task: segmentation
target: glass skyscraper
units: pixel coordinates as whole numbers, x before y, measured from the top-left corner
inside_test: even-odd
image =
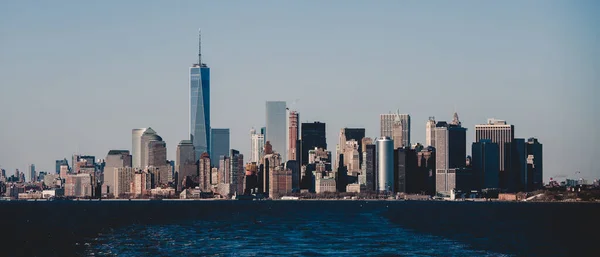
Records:
[[[265,134],[266,141],[269,141],[273,148],[273,151],[280,153],[283,162],[287,161],[286,160],[287,140],[287,122],[286,101],[266,101],[266,129]]]
[[[195,155],[198,160],[203,153],[206,152],[210,154],[210,133],[211,129],[210,122],[210,68],[205,64],[201,62],[200,53],[199,51],[199,63],[190,67],[190,139],[193,143],[196,153]]]

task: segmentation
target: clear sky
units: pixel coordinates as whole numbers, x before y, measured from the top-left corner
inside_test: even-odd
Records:
[[[131,129],[151,126],[167,141],[169,159],[174,159],[177,142],[189,136],[189,66],[197,60],[197,32],[201,27],[203,38],[203,59],[211,68],[212,126],[231,128],[231,147],[248,156],[250,145],[249,129],[265,125],[265,100],[284,100],[301,113],[301,122],[326,122],[329,149],[334,151],[340,127],[366,127],[368,137],[377,137],[379,132],[379,114],[397,110],[412,115],[412,142],[425,142],[425,122],[430,115],[439,120],[451,120],[455,109],[468,130],[468,153],[474,137],[474,125],[486,122],[488,118],[504,119],[515,126],[516,138],[537,137],[544,145],[544,181],[559,174],[591,179],[600,177],[599,150],[600,104],[596,101],[600,94],[600,1],[354,1],[350,0],[262,1],[112,1],[0,1],[0,164],[11,176],[16,168],[24,172],[31,162],[40,170],[54,171],[54,161],[78,152],[104,158],[110,149],[131,149]]]

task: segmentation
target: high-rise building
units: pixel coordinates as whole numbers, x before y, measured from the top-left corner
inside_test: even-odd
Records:
[[[363,162],[362,158],[363,146],[363,140],[365,137],[365,128],[342,128],[341,134],[343,130],[343,133],[345,137],[345,141],[354,140],[359,143],[358,144],[359,159],[359,163],[361,166]]]
[[[376,139],[376,144],[377,148],[376,155],[377,163],[376,167],[377,171],[377,191],[382,192],[393,192],[394,188],[394,158],[393,141],[388,137],[381,137]]]
[[[542,145],[537,138],[530,138],[527,140],[528,168],[528,182],[530,190],[538,190],[543,188],[543,152]]]
[[[487,124],[476,125],[475,128],[476,135],[475,142],[478,142],[483,139],[488,139],[492,142],[498,144],[500,156],[499,155],[500,171],[500,188],[507,188],[508,184],[507,182],[507,178],[512,177],[508,174],[506,174],[507,169],[505,167],[506,152],[505,149],[506,143],[511,143],[514,139],[514,126],[509,124],[505,120],[489,119],[488,120]]]
[[[263,155],[264,145],[265,141],[264,136],[261,132],[261,134],[256,133],[256,132],[253,128],[251,131],[251,149],[250,160],[251,162],[260,163],[261,160]]]
[[[364,146],[364,152],[362,153],[363,157],[363,162],[362,169],[365,175],[365,184],[368,191],[376,191],[377,172],[376,165],[377,165],[376,146],[375,144],[369,143]]]
[[[198,168],[196,164],[196,153],[193,144],[191,140],[181,140],[177,147],[176,160],[176,165],[177,181],[178,191],[181,191],[180,185],[184,179],[188,176],[198,176]]]
[[[299,120],[299,113],[295,111],[289,111],[288,124],[288,137],[287,144],[288,148],[287,152],[288,160],[297,160],[297,156],[296,149],[297,148],[296,144],[299,137],[299,128],[298,124]]]
[[[28,173],[30,182],[35,182],[36,180],[36,173],[35,166],[34,164],[30,164],[28,167]]]
[[[483,139],[478,142],[474,142],[472,145],[472,168],[475,173],[478,180],[476,184],[480,189],[495,188],[499,188],[499,147],[497,143],[493,143],[490,139]]]
[[[162,141],[162,137],[159,136],[153,129],[149,127],[143,132],[141,137],[140,140],[140,149],[139,153],[140,157],[140,166],[134,168],[144,168],[148,166],[148,162],[147,158],[148,152],[148,143],[151,141]],[[135,161],[135,157],[133,157],[134,159]]]
[[[55,170],[56,174],[60,174],[60,167],[63,165],[67,165],[68,167],[68,162],[66,158],[62,159],[64,160],[56,160],[56,168]]]
[[[229,192],[233,194],[234,193],[241,195],[243,194],[243,182],[245,174],[245,170],[243,158],[243,155],[238,152],[240,151],[231,148],[230,155],[231,156],[230,163],[231,166],[229,170],[230,174],[226,174],[230,177],[230,188]]]
[[[390,139],[394,140],[394,125],[397,124],[396,126],[401,129],[401,134],[399,131],[397,137],[401,135],[401,139],[402,145],[407,146],[411,146],[410,141],[411,119],[409,114],[400,114],[398,110],[398,113],[380,114],[380,137],[390,137]]]
[[[203,153],[199,160],[199,186],[202,191],[210,191],[211,188],[213,184],[217,184],[217,178],[215,178],[213,183],[212,173],[211,162],[209,156],[207,152]],[[215,175],[218,173],[216,170]]]
[[[421,179],[418,175],[418,169],[417,154],[416,150],[409,147],[402,147],[394,149],[394,168],[395,192],[412,193],[420,193],[419,187],[422,183]]]
[[[102,194],[105,195],[114,194],[115,182],[115,174],[114,170],[119,168],[128,167],[132,167],[132,156],[128,150],[110,150],[107,155],[105,161],[103,185],[102,186]]]
[[[466,128],[462,127],[457,115],[455,114],[454,122],[448,123],[444,121],[437,122],[435,130],[436,171],[436,191],[447,194],[454,188],[456,179],[456,169],[463,168],[466,166]]]
[[[527,192],[531,190],[528,186],[527,161],[527,149],[525,139],[521,138],[515,138],[512,143],[505,143],[505,167],[509,176],[507,176],[507,188],[508,192]]]
[[[199,33],[198,63],[194,64],[189,68],[190,78],[190,139],[192,140],[196,153],[196,158],[200,158],[201,154],[205,152],[211,154],[210,143],[211,124],[210,121],[210,68],[204,63],[202,63],[201,54],[201,38]]]
[[[169,165],[167,161],[167,152],[166,143],[162,140],[152,140],[148,142],[147,146],[146,157],[145,156],[146,162],[146,166],[154,166],[156,167]]]
[[[280,153],[283,162],[285,161],[287,148],[287,137],[286,139],[287,132],[286,123],[287,125],[286,114],[286,102],[282,101],[266,101],[266,141],[269,141],[272,146],[273,151]]]
[[[436,126],[435,117],[429,117],[429,118],[426,124],[426,134],[425,147],[434,146],[435,146],[435,128]]]
[[[142,167],[141,163],[142,157],[141,151],[142,147],[142,136],[146,130],[146,128],[140,128],[136,129],[132,129],[132,149],[131,153],[132,157],[132,167],[136,167],[137,168]]]
[[[213,166],[218,166],[218,161],[221,156],[229,156],[230,146],[230,128],[215,128],[211,130],[211,150],[210,154],[211,160]]]
[[[312,123],[301,123],[301,140],[302,144],[301,149],[301,157],[302,165],[306,165],[308,162],[308,151],[312,149],[319,148],[327,149],[326,134],[326,124],[316,121]]]

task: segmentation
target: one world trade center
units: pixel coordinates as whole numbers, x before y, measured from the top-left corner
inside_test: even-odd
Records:
[[[190,140],[192,141],[195,148],[195,157],[197,161],[203,152],[210,154],[210,133],[211,129],[210,122],[210,68],[204,63],[202,63],[201,54],[201,38],[199,33],[198,63],[190,67]]]

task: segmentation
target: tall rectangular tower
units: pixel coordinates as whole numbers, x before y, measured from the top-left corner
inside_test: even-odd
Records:
[[[301,152],[302,150],[301,157],[302,165],[306,165],[308,162],[308,152],[316,147],[320,148],[327,149],[326,136],[326,124],[317,121],[312,123],[302,123],[301,126]]]
[[[296,151],[296,143],[298,139],[299,135],[299,128],[298,124],[299,118],[299,113],[295,111],[289,111],[288,126],[288,139],[287,144],[288,148],[287,157],[288,155],[288,160],[298,160],[298,157]]]
[[[393,141],[398,139],[402,141],[401,145],[410,146],[411,119],[409,114],[391,113],[387,114],[380,114],[380,137],[390,137]],[[399,124],[395,127],[401,128],[401,133],[398,134],[401,135],[401,138],[394,138],[394,124]]]
[[[262,158],[263,154],[265,140],[264,139],[264,135],[261,133],[257,133],[256,130],[252,129],[251,132],[251,145],[250,162],[254,162],[258,164],[259,164]]]
[[[230,150],[230,130],[227,128],[215,128],[211,130],[211,150],[210,157],[212,166],[218,166],[219,162],[221,156],[229,156]]]
[[[266,141],[269,141],[272,146],[273,151],[280,153],[283,162],[285,162],[287,147],[287,137],[286,139],[287,132],[286,123],[287,125],[286,116],[286,102],[282,101],[266,101]]]
[[[210,121],[210,69],[206,64],[202,63],[201,56],[201,40],[199,40],[199,44],[198,63],[189,68],[190,80],[190,139],[193,143],[196,153],[195,155],[198,159],[202,153],[206,152],[210,154],[210,134],[211,130]]]
[[[507,177],[512,177],[505,173],[508,170],[505,164],[506,160],[506,151],[505,149],[506,143],[512,143],[514,140],[514,126],[509,124],[503,120],[492,119],[488,119],[487,124],[476,125],[475,128],[476,135],[475,142],[478,142],[483,139],[488,139],[492,142],[498,144],[500,156],[499,155],[500,171],[500,188],[507,188]]]

